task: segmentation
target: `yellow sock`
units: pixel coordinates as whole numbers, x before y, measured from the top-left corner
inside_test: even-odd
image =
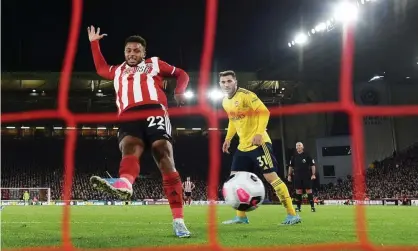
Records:
[[[246,217],[246,213],[243,211],[236,210],[236,214],[237,216],[242,218]]]
[[[292,203],[292,200],[289,194],[288,188],[287,187],[280,178],[279,178],[274,181],[271,184],[276,192],[277,195],[282,203],[286,209],[287,213],[291,215],[296,215],[296,213]]]

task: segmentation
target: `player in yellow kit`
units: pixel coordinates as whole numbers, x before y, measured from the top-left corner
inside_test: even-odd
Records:
[[[238,88],[235,72],[231,71],[227,71],[219,73],[221,89],[226,95],[222,103],[224,109],[228,115],[229,121],[227,134],[222,149],[224,153],[229,153],[230,141],[238,133],[239,141],[238,150],[234,153],[231,171],[231,175],[238,171],[255,172],[254,168],[260,168],[265,178],[273,187],[280,200],[286,209],[287,215],[282,224],[293,225],[301,222],[301,218],[296,213],[286,185],[277,175],[277,170],[278,164],[273,154],[271,140],[266,130],[269,119],[269,111],[260,99],[252,92],[242,88]],[[248,224],[249,222],[245,212],[237,211],[236,217],[231,220],[225,221],[222,224]]]

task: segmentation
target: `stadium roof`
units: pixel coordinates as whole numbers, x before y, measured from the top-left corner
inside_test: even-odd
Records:
[[[33,72],[15,72],[13,73],[2,73],[1,88],[3,93],[2,98],[2,113],[9,112],[27,111],[39,109],[52,109],[56,107],[60,73],[58,72],[45,73]],[[74,72],[72,75],[71,88],[69,94],[70,102],[69,100],[70,109],[75,112],[110,112],[115,111],[115,99],[112,81],[101,79],[96,73],[82,72]],[[255,73],[242,72],[237,74],[240,87],[255,91],[266,104],[276,103],[280,100],[288,100],[292,98],[294,89],[298,87],[298,82],[294,81],[279,81],[275,80],[265,81],[256,80]],[[198,73],[190,73],[190,82],[188,90],[189,98],[189,105],[196,104],[195,96]],[[216,81],[217,73],[213,73],[215,81],[212,85],[211,89],[207,90],[208,96],[207,98],[212,100],[214,105],[216,106],[223,94],[220,94]],[[165,82],[165,88],[170,106],[174,106],[175,102],[171,94],[173,93],[175,85],[175,79],[168,78]]]

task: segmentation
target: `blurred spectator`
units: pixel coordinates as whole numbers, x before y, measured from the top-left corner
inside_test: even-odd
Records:
[[[48,138],[42,139],[24,139],[2,139],[2,170],[1,181],[2,187],[19,188],[36,188],[42,187],[51,188],[51,200],[57,200],[62,199],[64,169],[63,164],[64,140]],[[399,152],[382,161],[374,163],[374,167],[367,170],[366,179],[366,194],[362,197],[371,199],[388,198],[418,198],[418,147],[417,145],[403,152]],[[89,184],[90,175],[106,176],[108,172],[113,176],[117,176],[117,168],[119,164],[120,155],[117,145],[116,139],[102,140],[90,140],[78,138],[75,154],[75,168],[71,195],[73,199],[82,200],[96,200],[111,199],[113,198],[97,191]],[[176,165],[183,177],[191,176],[196,187],[193,193],[193,200],[207,200],[207,187],[209,155],[208,154],[208,139],[200,135],[177,137],[174,150]],[[133,200],[148,199],[159,199],[164,198],[161,176],[151,156],[144,156],[141,160],[141,173],[134,186]],[[339,179],[336,184],[322,185],[315,195],[320,199],[348,199],[353,197],[352,177],[348,176],[345,180]],[[231,155],[222,157],[220,171],[220,184],[218,188],[218,194],[222,199],[221,186],[229,176]],[[13,199],[18,191],[2,190],[1,199]],[[278,200],[269,184],[265,184],[267,194],[266,198],[274,201]],[[40,194],[35,191],[30,191],[31,199],[35,196],[40,200]]]
[[[376,161],[373,166],[373,168],[368,168],[366,174],[366,194],[361,197],[370,199],[395,198],[418,198],[418,145],[415,145],[403,152],[395,153],[390,157],[380,162]],[[353,188],[352,177],[348,176],[345,180],[338,180],[337,184],[322,185],[317,194],[321,199],[350,199],[353,195]]]

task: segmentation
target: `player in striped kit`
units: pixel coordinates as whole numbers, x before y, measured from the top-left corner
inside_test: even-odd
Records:
[[[185,204],[191,205],[192,197],[192,191],[195,187],[195,185],[192,181],[191,183],[190,177],[187,177],[185,182],[183,182],[183,190],[185,191],[184,195],[185,199],[184,197]]]
[[[124,122],[120,124],[118,133],[119,147],[122,153],[122,158],[119,168],[119,179],[107,179],[96,176],[91,177],[90,181],[96,188],[118,196],[123,199],[129,199],[133,192],[132,185],[139,174],[140,169],[139,160],[145,149],[151,149],[154,159],[162,174],[164,191],[169,202],[173,217],[173,227],[175,234],[179,237],[190,237],[190,233],[183,220],[183,192],[181,179],[175,167],[174,163],[171,133],[171,126],[167,110],[167,99],[163,90],[163,77],[173,76],[177,78],[177,85],[175,91],[175,98],[179,105],[185,102],[184,93],[189,81],[189,76],[185,71],[170,65],[156,57],[145,59],[146,49],[146,42],[141,36],[131,36],[125,42],[125,62],[119,65],[108,65],[100,50],[99,41],[107,34],[100,34],[100,27],[96,30],[94,26],[89,26],[88,31],[95,66],[98,74],[106,79],[113,80],[119,117],[121,118],[134,111],[148,111],[152,113],[145,119]]]

